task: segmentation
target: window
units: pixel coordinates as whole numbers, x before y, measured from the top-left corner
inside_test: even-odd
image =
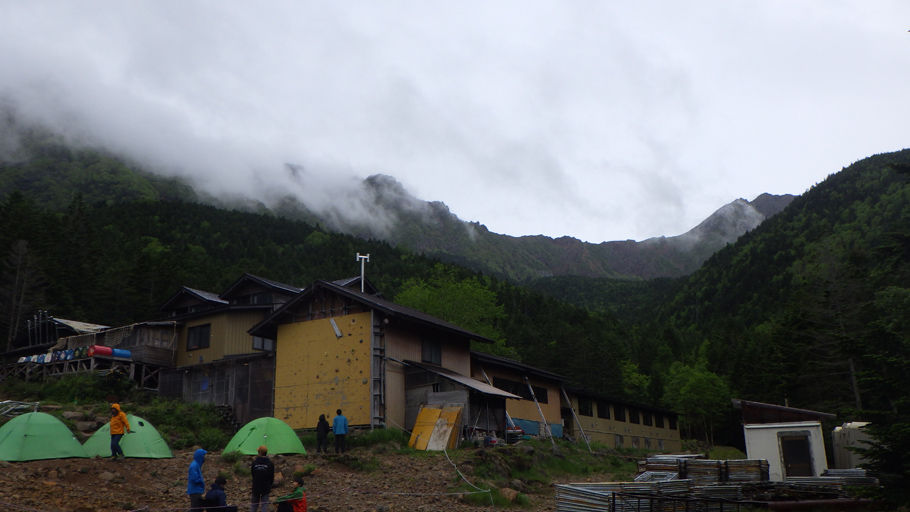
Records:
[[[519,382],[493,376],[493,386],[513,394],[517,395],[526,400],[533,400],[527,385]],[[539,403],[544,404],[548,403],[548,394],[546,388],[538,386],[532,386],[536,398]]]
[[[422,362],[438,365],[441,365],[441,345],[439,341],[423,340],[422,345]]]
[[[618,405],[614,407],[615,419],[618,421],[622,421],[622,422],[626,421],[625,414],[625,407],[623,406]]]
[[[610,419],[610,404],[602,401],[597,401],[597,417],[604,419]]]
[[[655,414],[655,426],[659,428],[663,428],[664,426],[663,415],[661,414]]]
[[[268,351],[270,352],[274,351],[274,340],[253,336],[253,349],[258,350]]]
[[[640,422],[639,412],[637,409],[630,407],[628,412],[629,416],[629,422],[635,424],[639,424]]]
[[[652,414],[649,412],[642,412],[642,423],[646,426],[652,426]]]
[[[210,345],[210,335],[211,327],[209,323],[208,324],[190,327],[187,332],[187,350],[192,350],[204,348],[208,348]]]
[[[622,448],[624,440],[622,435],[615,435],[615,447],[618,448]]]
[[[673,430],[677,430],[676,417],[674,416],[668,416],[669,429]]]
[[[578,405],[579,415],[586,416],[593,416],[592,405],[591,399],[579,398]]]

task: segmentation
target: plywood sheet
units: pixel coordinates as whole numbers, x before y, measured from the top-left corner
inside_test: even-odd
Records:
[[[461,415],[464,406],[446,406],[441,411],[427,446],[427,450],[441,451],[448,448],[452,449],[457,441]]]
[[[415,423],[408,445],[418,450],[426,450],[431,437],[442,410],[438,408],[425,406],[421,408]]]

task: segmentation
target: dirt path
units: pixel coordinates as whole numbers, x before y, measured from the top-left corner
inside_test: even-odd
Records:
[[[12,463],[0,462],[0,510],[87,512],[146,510],[150,512],[185,510],[189,501],[185,494],[186,474],[193,450],[176,451],[174,459],[129,459],[118,461],[103,459],[67,459]],[[296,470],[308,465],[315,465],[315,471],[305,478],[310,511],[435,511],[474,512],[490,508],[471,504],[449,494],[460,480],[454,468],[443,454],[410,455],[391,453],[375,454],[363,448],[352,450],[348,459],[312,455],[272,457],[285,480],[273,490],[272,498],[291,492],[290,478]],[[210,454],[203,468],[206,483],[210,484],[219,473],[230,474],[226,488],[229,504],[243,505],[249,502],[249,477],[236,474],[231,465],[216,454]],[[546,511],[555,510],[551,487],[528,493],[532,505],[523,510]],[[374,466],[364,470],[351,469],[359,461],[368,461]],[[251,458],[242,458],[239,464],[248,465]],[[240,505],[240,512],[249,509]]]

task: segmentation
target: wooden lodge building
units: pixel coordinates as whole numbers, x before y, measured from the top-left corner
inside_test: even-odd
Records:
[[[331,417],[336,409],[341,408],[352,426],[409,428],[414,425],[420,405],[441,402],[464,405],[464,418],[501,430],[505,398],[518,398],[507,392],[471,378],[470,342],[489,340],[422,312],[393,303],[375,295],[326,281],[319,281],[284,305],[250,331],[255,336],[276,340],[274,415],[295,428],[314,428],[321,413]],[[500,411],[498,420],[490,411]]]
[[[600,441],[611,446],[673,451],[682,449],[674,412],[610,399],[578,389],[565,389],[565,377],[512,360],[470,350],[471,342],[490,343],[489,339],[427,314],[383,299],[369,282],[358,277],[337,281],[317,281],[305,289],[245,273],[221,294],[183,287],[162,305],[163,318],[156,321],[85,332],[57,340],[54,346],[70,348],[91,344],[131,349],[134,360],[125,362],[100,358],[38,366],[33,363],[4,365],[1,378],[12,373],[28,378],[38,368],[44,376],[95,369],[98,364],[129,365],[130,376],[142,370],[134,380],[164,396],[220,405],[238,425],[263,416],[279,417],[295,429],[315,427],[320,413],[330,417],[341,408],[353,427],[413,429],[420,407],[430,404],[461,405],[464,431],[494,431],[502,434],[507,426],[517,426],[526,434]]]

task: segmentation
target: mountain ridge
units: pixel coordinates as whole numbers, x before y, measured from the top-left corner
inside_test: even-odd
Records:
[[[178,199],[255,212],[270,212],[365,239],[377,239],[448,262],[519,282],[551,276],[569,275],[623,279],[649,279],[657,277],[678,277],[692,273],[712,254],[783,209],[796,196],[763,194],[750,201],[738,199],[723,206],[691,230],[680,235],[655,237],[641,241],[623,240],[589,243],[567,236],[553,238],[542,235],[511,236],[492,232],[482,223],[462,221],[443,201],[423,201],[410,194],[398,180],[388,174],[374,174],[357,183],[356,191],[336,205],[316,211],[291,194],[281,197],[269,204],[253,198],[222,199],[209,196],[180,178],[166,178],[136,167],[126,160],[102,150],[74,147],[52,133],[34,128],[22,129],[8,116],[0,131],[1,146],[7,149],[0,156],[0,196],[30,189],[40,201],[59,206],[67,204],[77,192],[90,202],[101,201]],[[287,169],[293,179],[304,180],[305,168],[288,164]],[[355,215],[344,208],[354,204]]]

